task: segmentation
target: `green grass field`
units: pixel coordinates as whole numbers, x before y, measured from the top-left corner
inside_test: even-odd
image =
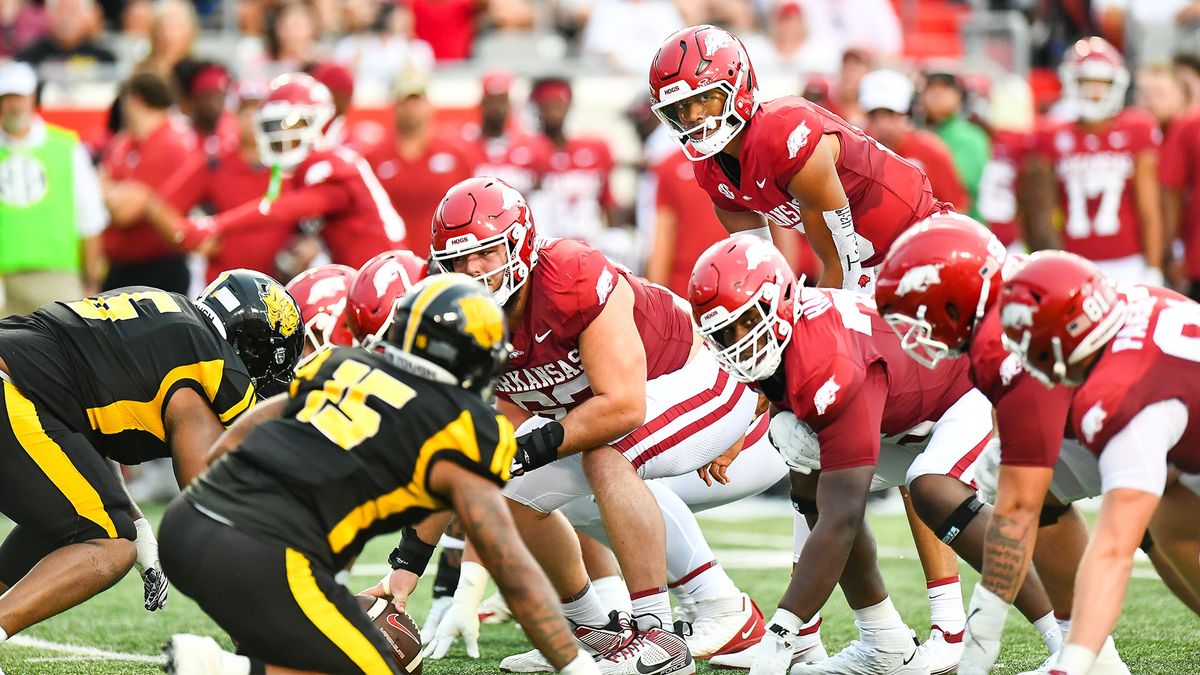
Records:
[[[190,600],[173,591],[167,609],[150,615],[141,608],[141,582],[133,572],[118,585],[83,605],[28,630],[0,646],[0,666],[7,675],[58,674],[130,674],[159,672],[158,647],[173,632],[189,632],[214,635],[228,645],[228,639]],[[1175,600],[1154,576],[1148,565],[1139,564],[1116,635],[1117,645],[1134,674],[1192,675],[1200,672],[1200,621]],[[710,541],[742,589],[754,596],[769,617],[787,580],[791,522],[787,507],[780,503],[780,516],[740,521],[701,519]],[[928,609],[922,575],[902,516],[872,516],[872,525],[880,544],[881,562],[893,599],[910,626],[922,633],[928,628]],[[427,663],[424,672],[429,675],[496,673],[500,658],[530,648],[522,633],[511,624],[483,626],[481,660],[466,659],[459,646],[447,660]],[[1046,655],[1037,634],[1014,612],[1010,615],[1004,651],[994,672],[1015,673],[1038,666]],[[831,654],[856,637],[851,614],[837,591],[824,612],[823,638]],[[364,563],[382,563],[394,541],[375,540],[360,559]],[[430,601],[428,588],[424,582],[410,603],[410,611],[420,624]],[[356,591],[374,583],[379,576],[354,574],[350,586]],[[978,577],[968,570],[963,574],[966,597]],[[62,645],[93,648],[99,652],[83,653],[78,649],[63,649]],[[697,672],[727,672],[701,666]],[[7,531],[8,523],[0,523],[0,532]],[[155,509],[151,518],[157,518],[162,509]]]

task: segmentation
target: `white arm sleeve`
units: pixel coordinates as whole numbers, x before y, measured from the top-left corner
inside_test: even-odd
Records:
[[[1188,423],[1187,406],[1176,398],[1149,405],[1137,414],[1126,426],[1113,436],[1100,454],[1099,463],[1103,494],[1115,488],[1129,488],[1161,496],[1164,490],[1167,472],[1166,455],[1179,441]]]
[[[858,238],[855,229],[850,205],[848,202],[845,206],[833,211],[824,211],[823,216],[837,250],[843,271],[843,288],[847,290],[857,290],[858,276],[861,271],[861,257]]]
[[[108,225],[109,215],[104,204],[97,172],[82,144],[77,144],[73,155],[74,171],[74,193],[76,212],[76,225],[79,235],[83,238],[89,238],[97,235]]]

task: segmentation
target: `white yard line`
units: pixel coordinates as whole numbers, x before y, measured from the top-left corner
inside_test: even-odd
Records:
[[[107,651],[93,647],[64,644],[22,635],[18,635],[7,639],[4,644],[20,647],[25,647],[62,653],[70,655],[69,660],[111,660],[155,664],[165,663],[165,657],[140,654]],[[27,659],[31,662],[40,659]]]

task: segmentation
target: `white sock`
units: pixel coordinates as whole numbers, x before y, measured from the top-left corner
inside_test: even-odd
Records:
[[[1069,634],[1071,623],[1071,619],[1069,616],[1066,618],[1059,618],[1057,614],[1055,618],[1063,639],[1065,640]]]
[[[864,643],[888,651],[900,651],[911,643],[911,637],[905,623],[898,613],[889,597],[885,597],[883,601],[872,606],[853,610],[856,618],[856,623]]]
[[[716,560],[711,560],[691,571],[680,579],[671,583],[669,587],[678,591],[681,596],[686,596],[696,603],[711,599],[736,597],[740,595],[740,590]]]
[[[1039,633],[1045,645],[1051,654],[1057,652],[1062,646],[1065,635],[1061,630],[1058,622],[1052,612],[1051,612],[1032,623]]]
[[[931,612],[931,625],[936,626],[948,635],[954,635],[962,632],[965,627],[965,613],[962,597],[961,585],[959,575],[926,583]]]
[[[574,596],[562,599],[563,611],[565,617],[576,625],[603,626],[608,622],[608,614],[602,603],[599,595],[589,581],[582,590]]]
[[[804,516],[793,510],[793,563],[798,562],[801,552],[811,533],[811,530]]]
[[[659,619],[664,629],[670,630],[673,625],[669,597],[665,586],[638,591],[631,594],[632,613],[634,617],[642,615],[651,615]]]
[[[3,628],[4,627],[0,627],[0,642],[3,642],[9,637],[7,633]]]
[[[632,607],[629,595],[629,591],[622,577],[615,575],[596,579],[591,582],[605,610],[614,610],[627,613],[632,613]]]

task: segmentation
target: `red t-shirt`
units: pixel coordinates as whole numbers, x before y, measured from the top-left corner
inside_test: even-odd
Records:
[[[1014,131],[996,131],[991,138],[992,156],[985,165],[980,180],[976,208],[981,217],[1001,242],[1007,247],[1019,238],[1017,183],[1021,170],[1033,147],[1035,138],[1033,134]]]
[[[143,184],[156,191],[171,179],[180,168],[186,165],[197,150],[195,134],[183,121],[170,116],[162,125],[140,142],[124,131],[115,137],[101,164],[109,176],[116,181],[132,180]],[[143,222],[127,228],[107,227],[102,234],[103,251],[108,260],[120,263],[140,262],[182,255],[172,243],[163,239],[149,223]]]
[[[1133,182],[1135,156],[1143,151],[1156,149],[1161,139],[1161,133],[1153,119],[1144,111],[1127,109],[1117,115],[1100,133],[1087,132],[1076,122],[1064,123],[1038,132],[1037,151],[1052,160],[1059,182],[1061,207],[1066,217],[1063,238],[1063,249],[1092,260],[1109,260],[1141,254],[1140,222],[1135,202]]]
[[[1191,279],[1200,279],[1200,110],[1196,110],[1176,121],[1168,131],[1161,148],[1158,173],[1160,183],[1165,187],[1183,193],[1184,208],[1182,218],[1180,235],[1184,243],[1186,271]]]
[[[704,191],[696,184],[693,163],[681,152],[674,152],[652,170],[656,181],[656,200],[659,209],[669,209],[675,216],[675,236],[671,246],[672,256],[666,286],[673,292],[682,297],[686,297],[690,276],[697,259],[710,245],[729,236],[717,218]]]
[[[898,336],[879,315],[871,298],[850,291],[803,288],[793,336],[785,350],[783,360],[786,383],[785,399],[775,400],[776,406],[790,411],[817,431],[820,446],[822,470],[828,471],[877,464],[879,455],[881,435],[899,435],[926,421],[935,421],[972,388],[964,359],[944,361],[933,370],[922,367],[902,350]]]
[[[413,27],[416,37],[429,43],[437,61],[461,60],[469,58],[475,34],[476,12],[481,3],[476,0],[405,0],[413,14]]]
[[[964,213],[970,210],[969,196],[958,175],[948,148],[940,138],[928,131],[916,129],[912,131],[903,138],[900,147],[896,149],[897,154],[923,170],[929,179],[933,194],[936,199],[950,204],[957,210]]]
[[[420,257],[428,257],[430,250],[433,216],[442,198],[450,187],[474,175],[474,154],[463,151],[461,144],[450,139],[435,136],[430,139],[423,152],[410,159],[400,155],[393,140],[386,141],[372,150],[366,157],[394,207],[406,224],[405,245]]]
[[[936,202],[928,178],[922,170],[888,150],[857,128],[826,110],[799,97],[789,96],[763,103],[743,132],[739,159],[741,178],[740,185],[734,185],[714,157],[697,162],[696,179],[717,207],[731,211],[757,211],[783,227],[803,230],[799,205],[788,191],[788,184],[810,158],[822,134],[832,134],[838,138],[841,150],[835,167],[850,204],[856,232],[869,243],[874,252],[864,256],[863,266],[876,266],[882,261],[893,242],[907,227],[949,206]]]
[[[652,285],[611,262],[599,251],[579,241],[567,239],[544,239],[529,279],[530,295],[525,313],[520,322],[510,326],[513,351],[504,374],[497,379],[496,395],[530,412],[560,419],[570,410],[593,395],[580,355],[579,336],[602,311],[619,278],[624,278],[634,292],[633,318],[646,355],[647,380],[678,370],[686,363],[693,341],[691,318],[682,301],[661,287]]]

